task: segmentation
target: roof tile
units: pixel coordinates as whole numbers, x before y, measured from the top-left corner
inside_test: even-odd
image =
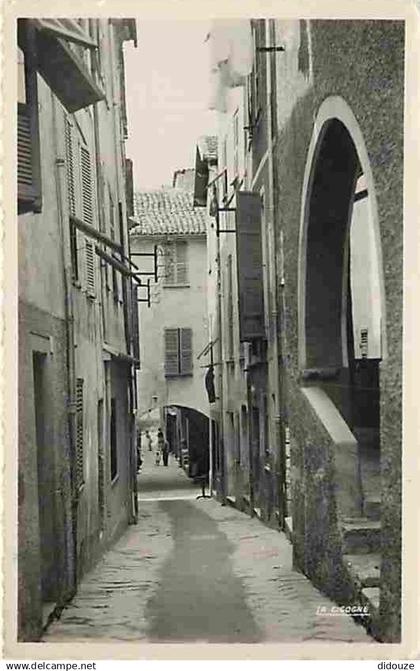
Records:
[[[203,208],[193,208],[193,194],[181,189],[167,188],[154,190],[135,192],[134,197],[134,208],[133,225],[130,230],[130,235],[165,235],[170,234],[194,235],[206,233],[206,216]]]

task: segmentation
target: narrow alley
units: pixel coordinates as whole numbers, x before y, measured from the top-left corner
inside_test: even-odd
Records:
[[[268,528],[259,521],[213,499],[196,498],[200,493],[171,454],[168,467],[154,465],[154,452],[145,451],[142,471],[140,475],[139,522],[130,528],[81,583],[76,597],[42,638],[46,642],[117,640],[121,641],[243,643],[310,641],[369,642],[370,636],[348,615],[330,617],[333,603],[312,586],[308,579],[292,568],[292,547],[284,534]],[[324,614],[316,614],[324,607]]]
[[[132,16],[78,18],[18,17],[10,2],[10,33],[17,32],[17,223],[8,227],[19,234],[5,245],[19,257],[18,320],[10,330],[19,346],[4,359],[17,364],[18,410],[6,455],[16,479],[4,499],[16,498],[17,514],[8,520],[10,567],[4,581],[15,616],[8,635],[15,645],[32,642],[233,643],[369,642],[402,642],[402,501],[403,165],[405,28],[403,20],[289,18],[270,16],[180,18],[177,14],[146,19],[142,8]]]

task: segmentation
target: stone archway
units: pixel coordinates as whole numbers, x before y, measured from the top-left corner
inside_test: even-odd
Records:
[[[330,399],[357,440],[359,464],[355,463],[362,476],[362,498],[379,484],[379,362],[386,357],[385,298],[381,248],[374,182],[362,133],[355,117],[345,101],[337,96],[323,101],[316,119],[308,156],[303,185],[299,267],[299,362],[303,386],[316,386]],[[363,493],[363,475],[366,485]]]

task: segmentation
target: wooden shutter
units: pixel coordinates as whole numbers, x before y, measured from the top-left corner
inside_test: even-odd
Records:
[[[182,328],[179,330],[180,338],[180,373],[183,375],[188,375],[192,374],[193,364],[192,339],[192,329],[188,328]]]
[[[174,247],[174,243],[166,243],[164,247],[164,284],[170,285],[175,283],[175,264],[174,253],[175,255]]]
[[[81,378],[77,378],[76,383],[76,475],[77,487],[84,483],[84,441],[83,410],[84,403],[83,398],[83,390],[84,380]]]
[[[125,187],[126,199],[127,217],[134,217],[134,197],[133,174],[133,163],[131,159],[127,158],[125,160]]]
[[[187,251],[187,241],[177,241],[174,246],[175,248],[175,282],[178,284],[186,284],[188,281]]]
[[[19,214],[30,212],[41,213],[42,205],[41,170],[40,157],[38,99],[36,66],[37,56],[35,37],[35,30],[28,20],[18,19],[18,44],[24,55],[25,89],[25,103],[19,102],[17,106],[17,180],[18,210]]]
[[[17,167],[18,181],[18,188],[19,196],[26,194],[28,198],[33,196],[33,181],[32,158],[32,147],[30,123],[29,110],[28,106],[23,104],[18,104],[18,143],[17,147],[18,155],[18,163]]]
[[[66,161],[67,190],[69,214],[71,216],[76,216],[76,199],[75,176],[74,153],[74,146],[72,126],[68,119],[65,119],[65,139]]]
[[[165,376],[169,377],[179,375],[179,329],[165,329],[164,334],[165,358]]]
[[[86,238],[85,241],[85,253],[86,275],[86,287],[88,294],[93,297],[95,296],[95,288],[96,284],[95,277],[95,253],[93,243],[92,241]]]
[[[236,201],[236,237],[239,297],[240,337],[241,341],[248,341],[258,338],[263,338],[265,334],[264,325],[264,309],[263,286],[261,233],[261,195],[250,192],[238,191]]]
[[[82,216],[84,223],[94,227],[94,204],[93,181],[91,158],[89,150],[85,147],[81,145],[80,150],[80,163]],[[85,274],[86,288],[87,292],[91,297],[95,297],[95,254],[93,244],[90,239],[85,238]]]
[[[83,222],[92,226],[94,223],[93,196],[93,189],[92,170],[90,153],[88,149],[82,146],[81,149],[81,181]]]

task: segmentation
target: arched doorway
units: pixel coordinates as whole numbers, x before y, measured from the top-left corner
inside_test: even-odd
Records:
[[[385,353],[385,323],[381,249],[373,180],[366,150],[358,124],[347,104],[340,97],[325,100],[319,111],[309,153],[304,185],[300,251],[299,321],[299,356],[303,384],[320,386],[338,409],[358,443],[358,461],[363,507],[376,504],[379,511],[380,493],[379,473],[380,467],[380,395],[379,364]]]
[[[198,410],[190,407],[178,405],[171,405],[163,408],[165,422],[165,431],[171,452],[175,455],[186,472],[190,477],[207,476],[209,472],[209,418]]]

